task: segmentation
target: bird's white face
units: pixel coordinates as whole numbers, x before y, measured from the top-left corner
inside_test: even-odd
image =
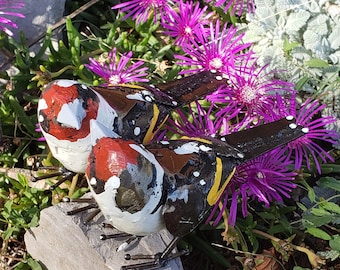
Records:
[[[53,82],[47,86],[38,103],[38,120],[43,134],[47,142],[54,157],[60,161],[66,168],[74,172],[84,173],[88,158],[94,138],[98,138],[105,135],[97,135],[98,129],[93,129],[93,121],[99,122],[97,124],[112,132],[115,119],[117,115],[116,113],[101,96],[91,89],[75,81],[69,80],[59,80]]]
[[[105,217],[113,226],[122,231],[135,235],[145,235],[157,232],[165,227],[162,214],[163,209],[162,200],[164,170],[163,169],[152,154],[141,146],[136,144],[132,141],[127,141],[119,139],[101,138],[94,147],[90,155],[86,174],[94,197]]]

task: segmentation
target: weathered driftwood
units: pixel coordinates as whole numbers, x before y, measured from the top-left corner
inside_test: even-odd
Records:
[[[48,270],[76,270],[80,269],[85,270],[99,270],[120,269],[121,266],[146,261],[127,261],[123,258],[126,253],[135,254],[154,254],[162,251],[171,240],[172,236],[165,230],[159,233],[144,237],[130,246],[127,250],[117,252],[117,248],[128,238],[110,239],[104,241],[100,239],[100,235],[104,233],[110,234],[118,232],[117,230],[103,227],[104,218],[101,214],[93,220],[85,224],[85,220],[89,212],[68,216],[66,212],[82,205],[70,203],[61,203],[57,205],[46,209],[41,212],[40,223],[38,227],[29,229],[25,235],[25,241],[28,253],[34,258],[38,260],[45,265]],[[161,269],[174,270],[179,270],[183,269],[180,259],[170,260],[167,266]]]

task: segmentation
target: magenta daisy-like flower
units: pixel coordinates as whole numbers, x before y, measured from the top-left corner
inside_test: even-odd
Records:
[[[23,14],[9,11],[9,10],[14,9],[19,9],[23,7],[25,3],[20,2],[5,0],[0,0],[0,30],[5,32],[5,33],[10,36],[14,35],[12,31],[8,29],[8,27],[15,28],[17,28],[17,25],[11,20],[6,17],[8,16],[13,16],[22,18],[26,17]]]
[[[217,70],[223,72],[227,72],[235,68],[235,63],[240,62],[243,58],[248,57],[253,54],[251,50],[246,53],[242,51],[250,47],[251,43],[243,44],[242,41],[243,34],[237,36],[237,29],[233,26],[227,28],[227,24],[221,27],[218,19],[215,25],[211,22],[208,30],[203,29],[197,32],[197,37],[189,42],[182,45],[183,50],[187,56],[179,55],[175,55],[180,61],[176,64],[188,66],[196,66],[181,73],[188,73],[206,70]]]
[[[250,12],[254,13],[255,9],[255,5],[254,0],[207,0],[205,1],[209,3],[214,2],[216,7],[223,7],[223,8],[225,12],[231,9],[231,14],[236,14],[239,16],[240,16],[245,8],[246,8],[248,12]]]
[[[104,61],[99,61],[92,58],[89,58],[90,64],[85,64],[85,67],[101,77],[101,78],[107,82],[103,84],[103,86],[112,85],[116,85],[128,83],[143,82],[148,82],[147,76],[147,67],[140,67],[145,63],[142,61],[138,61],[128,66],[130,60],[132,56],[132,52],[124,53],[120,58],[118,62],[117,60],[116,47],[108,54],[108,62]]]
[[[196,137],[208,137],[206,136],[214,137],[217,135],[228,126],[228,121],[237,115],[238,111],[233,110],[229,112],[229,117],[215,117],[217,107],[212,104],[203,107],[197,100],[194,104],[190,104],[187,109],[185,108],[179,109],[176,111],[178,115],[177,120],[168,119],[165,128],[174,133],[179,134],[183,136]]]
[[[280,111],[280,104],[277,102],[278,96],[283,95],[289,96],[294,95],[294,84],[276,79],[270,79],[274,76],[265,72],[265,66],[261,67],[258,67],[254,58],[248,57],[236,71],[235,69],[233,73],[229,72],[229,76],[230,80],[228,85],[223,85],[215,92],[207,96],[208,101],[225,104],[226,108],[222,107],[217,116],[225,115],[229,113],[231,107],[240,111],[239,119],[241,119],[240,126],[247,126],[255,119],[262,119],[266,122],[271,122],[277,119],[277,112]]]
[[[162,25],[165,29],[164,34],[167,34],[174,38],[176,38],[174,43],[179,46],[193,39],[197,34],[197,32],[201,31],[208,22],[209,17],[211,17],[212,13],[206,14],[205,13],[207,6],[201,9],[198,2],[194,5],[192,1],[186,2],[184,4],[183,0],[180,0],[178,12],[174,9],[170,9],[168,14],[165,17],[165,19]]]
[[[302,137],[289,143],[285,148],[289,150],[288,158],[289,157],[295,160],[295,169],[300,169],[304,160],[309,170],[311,167],[311,160],[316,165],[317,170],[321,175],[320,160],[325,163],[328,161],[335,162],[332,156],[320,146],[320,142],[325,142],[336,145],[340,135],[335,131],[326,128],[327,125],[335,122],[337,120],[332,116],[320,117],[319,114],[326,106],[326,104],[320,105],[318,100],[307,99],[301,106],[299,109],[296,109],[297,106],[293,107],[286,115],[290,114],[296,117],[296,123],[306,128],[306,134]]]
[[[268,153],[245,163],[237,167],[235,173],[227,187],[218,200],[206,222],[210,222],[213,218],[215,213],[220,211],[214,222],[214,226],[218,224],[226,208],[229,209],[228,223],[234,227],[236,221],[238,205],[238,201],[242,202],[241,206],[243,218],[248,215],[248,209],[247,204],[249,199],[264,203],[264,205],[268,208],[271,202],[283,202],[283,196],[289,198],[289,194],[296,186],[293,182],[297,174],[290,171],[289,166],[293,163],[287,159],[284,149],[276,149]],[[221,209],[219,208],[221,203],[222,205]]]
[[[164,0],[130,0],[132,1],[127,1],[116,5],[111,8],[114,9],[120,9],[120,12],[124,12],[127,14],[123,17],[123,21],[124,20],[129,17],[136,21],[137,24],[145,22],[150,16],[153,12],[154,18],[154,22],[157,23],[157,15],[160,14],[162,21],[166,13],[168,13],[171,8],[170,1]]]

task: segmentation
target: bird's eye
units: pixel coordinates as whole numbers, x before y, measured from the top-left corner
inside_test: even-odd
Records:
[[[153,102],[154,98],[151,94],[151,93],[147,91],[143,91],[142,94],[143,99],[148,102]]]

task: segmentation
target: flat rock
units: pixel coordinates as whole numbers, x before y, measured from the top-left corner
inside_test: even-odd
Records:
[[[35,0],[24,0],[22,1],[25,5],[23,8],[10,10],[16,12],[21,13],[26,16],[23,18],[15,17],[11,16],[10,19],[16,23],[18,27],[17,29],[11,29],[14,34],[14,38],[19,41],[19,32],[24,30],[25,37],[30,40],[36,38],[38,35],[46,32],[47,28],[51,26],[60,20],[63,16],[65,8],[65,0],[39,0],[39,3]]]
[[[103,240],[99,239],[101,234],[109,234],[120,233],[116,229],[103,227],[104,219],[103,215],[98,215],[92,220],[86,223],[86,218],[93,209],[76,215],[67,215],[66,212],[73,209],[82,206],[78,203],[60,203],[57,205],[44,209],[41,213],[39,226],[28,230],[25,235],[25,241],[28,253],[34,258],[39,261],[49,270],[76,270],[80,269],[85,270],[114,270],[119,269],[124,265],[146,262],[148,260],[138,260],[128,261],[124,259],[124,255],[128,253],[132,255],[137,254],[154,254],[163,251],[172,238],[171,234],[165,230],[159,233],[147,236],[135,241],[125,250],[117,252],[117,248],[128,239],[128,237]],[[170,260],[166,266],[160,269],[167,270],[183,270],[180,258]]]
[[[65,11],[65,0],[20,0],[26,5],[22,8],[16,9],[11,9],[7,11],[9,11],[23,14],[26,17],[24,18],[12,16],[4,16],[17,24],[17,28],[8,27],[13,33],[13,37],[16,41],[20,42],[20,31],[22,31],[29,44],[34,41],[40,34],[44,34],[48,28],[52,26],[63,18],[63,15]],[[63,36],[57,31],[53,31],[51,40],[53,47],[57,47],[58,41]],[[31,47],[29,52],[34,53],[38,52],[41,46],[42,41],[41,41]],[[13,76],[12,72],[16,73],[16,71],[11,70],[11,66],[8,64],[1,68],[4,70],[8,70],[9,76]],[[6,56],[0,53],[0,68],[2,64],[8,60]],[[50,50],[47,50],[46,53],[48,55]],[[1,81],[0,83],[7,83]]]

